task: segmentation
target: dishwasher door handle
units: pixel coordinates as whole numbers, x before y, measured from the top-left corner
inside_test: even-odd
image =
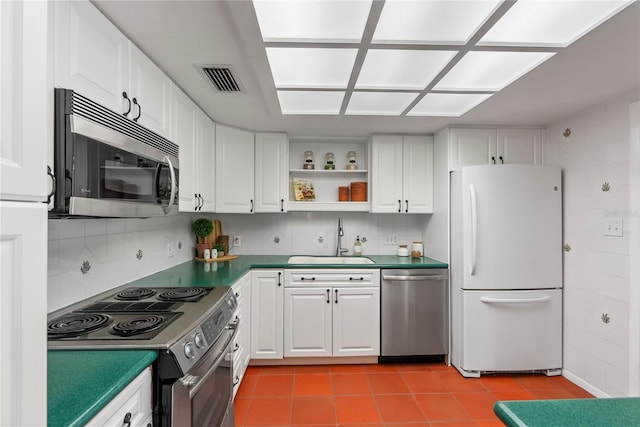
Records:
[[[416,275],[404,276],[386,275],[382,275],[383,280],[388,281],[439,281],[446,280],[449,278],[443,275]]]

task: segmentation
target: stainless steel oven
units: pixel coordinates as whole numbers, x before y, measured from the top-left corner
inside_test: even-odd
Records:
[[[229,287],[155,287],[123,287],[91,298],[50,314],[48,324],[48,346],[50,350],[61,349],[153,349],[158,351],[158,358],[153,367],[154,425],[179,427],[190,426],[234,427],[233,402],[233,352],[232,345],[240,320],[236,315],[237,299]]]
[[[233,351],[231,345],[236,334],[238,322],[232,324],[219,337],[214,345],[195,367],[176,381],[163,386],[162,396],[166,400],[162,406],[171,409],[170,413],[164,413],[163,425],[182,426],[214,426],[233,427],[235,424],[233,408]]]
[[[161,216],[178,213],[179,149],[177,145],[131,120],[100,105],[71,90],[65,89],[55,89],[54,152],[54,207],[49,216],[56,217],[77,215],[104,217],[144,217]]]

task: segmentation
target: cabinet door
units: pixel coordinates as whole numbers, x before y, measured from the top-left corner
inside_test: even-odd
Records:
[[[43,203],[8,202],[0,201],[0,293],[0,310],[2,317],[0,324],[0,347],[2,351],[2,364],[0,364],[0,375],[3,389],[11,392],[3,392],[0,396],[0,425],[46,425],[47,418],[47,389],[46,385],[47,365],[47,344],[45,327],[47,320],[47,299],[46,295],[47,271],[47,206]],[[0,9],[3,19],[7,2],[1,2]],[[26,2],[23,5],[39,4]],[[8,2],[16,6],[20,3]]]
[[[287,172],[289,164],[288,153],[288,142],[287,135],[283,133],[256,133],[255,138],[255,212],[285,212],[285,202],[288,196],[288,177]]]
[[[403,153],[403,213],[433,213],[433,138],[430,136],[404,136]]]
[[[171,117],[172,121],[171,130],[172,131],[171,140],[180,146],[180,180],[179,203],[179,210],[185,212],[194,212],[200,203],[196,196],[198,179],[200,174],[198,157],[196,151],[196,125],[198,110],[194,103],[175,85],[171,85],[172,101],[172,112]]]
[[[151,369],[149,366],[141,373],[117,395],[99,412],[86,424],[89,426],[122,426],[126,425],[135,426],[144,426],[143,422],[152,414],[152,382]]]
[[[215,170],[216,192],[216,211],[222,213],[254,213],[254,133],[221,125],[216,125],[216,166]]]
[[[481,165],[493,163],[497,163],[496,154],[496,129],[451,129],[450,154],[450,170],[460,170],[463,166]]]
[[[398,213],[402,211],[403,149],[403,137],[399,135],[373,135],[371,142],[371,160],[370,175],[371,212],[376,213]]]
[[[130,96],[137,101],[128,117],[132,119],[139,117],[138,123],[166,138],[170,137],[170,79],[141,51],[131,43],[129,43]]]
[[[375,356],[380,354],[380,289],[376,287],[361,287],[359,288],[334,288],[332,297],[333,301],[333,356]]]
[[[284,357],[311,357],[332,356],[332,288],[287,288],[284,292]]]
[[[254,270],[252,274],[251,295],[251,359],[282,359],[283,353],[283,272],[276,270]]]
[[[127,103],[121,94],[128,89],[127,38],[103,15],[88,1],[55,1],[55,86],[72,89],[100,104],[117,112],[126,112]]]
[[[53,118],[51,109],[52,103],[47,96],[50,90],[47,77],[47,9],[51,4],[36,2],[0,2],[0,60],[2,64],[0,68],[0,199],[24,201],[44,201],[52,184],[46,173],[47,150],[45,145],[52,142],[52,129],[47,125]]]
[[[215,123],[207,116],[203,113],[199,112],[198,122],[199,130],[196,143],[196,155],[195,162],[198,163],[198,175],[194,177],[195,189],[200,200],[200,204],[198,208],[198,212],[215,212],[215,152],[216,134]]]
[[[542,129],[499,129],[497,133],[497,153],[498,163],[513,164],[513,163],[526,164],[542,164]]]
[[[234,283],[232,287],[238,303],[235,314],[239,323],[233,345],[233,355],[234,359],[233,370],[234,386],[233,391],[235,396],[243,378],[250,356],[250,304],[251,272],[248,272]]]

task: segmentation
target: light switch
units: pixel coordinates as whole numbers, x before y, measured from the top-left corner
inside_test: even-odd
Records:
[[[623,237],[623,218],[607,218],[606,221],[605,235],[610,236]]]

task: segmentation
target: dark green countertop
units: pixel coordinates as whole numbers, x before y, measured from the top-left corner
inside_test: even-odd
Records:
[[[146,350],[99,350],[59,351],[49,350],[48,355],[47,389],[48,397],[48,426],[57,427],[83,426],[120,392],[139,374],[157,358],[157,352]]]
[[[229,261],[207,263],[194,261],[189,261],[150,275],[127,284],[129,286],[149,287],[154,286],[158,287],[181,286],[229,286],[250,269],[287,268],[344,268],[355,269],[370,268],[448,268],[448,264],[426,257],[415,259],[408,257],[402,257],[383,255],[368,255],[376,264],[288,264],[289,255],[239,255],[237,259]]]
[[[559,427],[563,426],[570,427],[576,426],[587,427],[595,426],[619,427],[636,426],[640,425],[640,398],[602,398],[598,399],[573,399],[522,401],[509,401],[495,402],[494,411],[503,423],[510,427]]]

